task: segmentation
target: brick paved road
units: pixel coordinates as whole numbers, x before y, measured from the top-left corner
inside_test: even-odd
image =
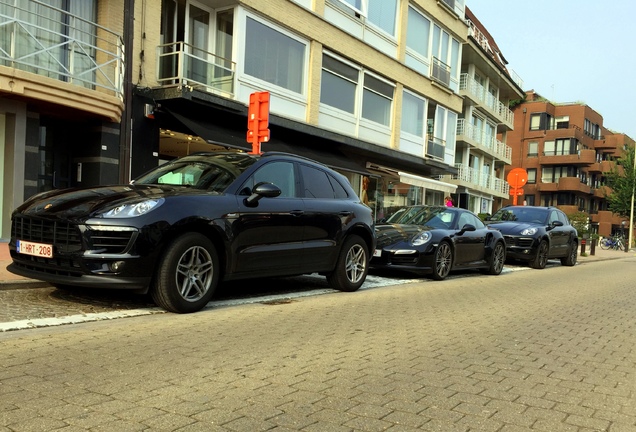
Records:
[[[474,277],[307,297],[280,304],[254,304],[214,308],[190,315],[160,314],[109,321],[0,333],[0,431],[98,430],[243,431],[416,431],[636,431],[636,289],[636,258],[630,258],[536,271],[513,272],[497,277]]]

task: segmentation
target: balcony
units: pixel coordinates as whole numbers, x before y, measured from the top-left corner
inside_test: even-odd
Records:
[[[612,189],[610,187],[606,186],[600,186],[600,187],[593,189],[594,197],[599,198],[605,199],[612,193]]]
[[[174,42],[158,46],[157,81],[163,86],[183,86],[198,89],[230,98],[234,93],[235,63],[229,60],[182,42]]]
[[[578,192],[588,194],[592,193],[590,187],[584,183],[582,183],[578,177],[562,177],[558,179],[558,191],[563,192],[563,191],[572,192]]]
[[[487,91],[485,87],[476,81],[466,73],[460,74],[460,95],[468,98],[495,117],[498,121],[506,126],[511,130],[514,128],[514,113],[504,104]]]
[[[545,153],[539,157],[539,163],[543,165],[591,165],[595,163],[596,159],[596,150],[586,149],[574,154],[547,154]]]
[[[492,136],[484,134],[484,131],[477,128],[464,119],[458,119],[457,126],[457,133],[458,139],[462,140],[470,144],[479,150],[504,162],[510,165],[511,159],[512,149]]]
[[[597,162],[593,164],[588,167],[588,173],[603,173],[610,172],[615,169],[617,165],[615,161],[607,160]]]
[[[441,179],[446,182],[496,196],[502,198],[509,198],[509,184],[505,181],[494,176],[482,173],[475,169],[461,164],[454,164],[457,171],[457,175],[450,175],[442,176]]]
[[[450,87],[450,78],[451,70],[450,66],[446,64],[434,56],[431,65],[431,77],[436,81],[442,84],[446,87]]]
[[[445,150],[445,141],[439,138],[435,137],[431,135],[428,135],[427,139],[426,152],[426,156],[436,159],[440,160],[444,160]]]
[[[492,49],[490,46],[488,39],[472,21],[467,20],[469,27],[469,36],[473,37],[478,45],[485,51],[491,53]],[[519,88],[523,89],[524,85],[523,81],[517,73],[512,70],[508,69],[509,75],[511,79]]]
[[[123,77],[124,67],[122,38],[115,32],[62,10],[34,0],[22,0],[18,2],[0,0],[0,65],[27,73],[17,73],[15,77],[21,81],[22,92],[36,98],[40,95],[50,95],[52,91],[45,88],[52,85],[50,80],[66,83],[60,86],[73,94],[65,94],[53,102],[71,105],[83,103],[79,100],[86,96],[86,88],[117,99],[119,104],[123,99]],[[113,110],[121,112],[121,108],[104,107],[95,109]],[[28,74],[34,74],[45,79],[33,79]],[[83,88],[75,89],[67,84]],[[8,73],[4,71],[0,71],[0,75]],[[16,72],[10,72],[13,78]]]

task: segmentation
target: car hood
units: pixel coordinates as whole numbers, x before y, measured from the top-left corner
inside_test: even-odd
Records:
[[[375,231],[377,239],[377,247],[380,248],[402,242],[408,242],[415,236],[421,232],[431,230],[428,227],[419,225],[405,224],[381,224],[375,226]]]
[[[157,185],[116,185],[82,189],[67,189],[51,191],[34,196],[26,201],[16,209],[16,213],[21,213],[27,215],[44,215],[54,217],[74,218],[79,217],[90,217],[100,210],[109,209],[125,203],[140,202],[149,199],[158,199],[172,196],[209,194],[209,192],[177,186]]]
[[[534,223],[520,222],[509,221],[507,222],[488,222],[487,225],[489,228],[498,230],[503,234],[517,234],[525,229],[534,227],[535,228],[544,228],[544,226],[539,224]]]

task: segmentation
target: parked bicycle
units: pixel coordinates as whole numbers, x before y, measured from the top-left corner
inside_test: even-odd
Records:
[[[600,247],[605,250],[613,249],[616,250],[624,250],[625,241],[623,237],[619,235],[605,238],[600,242]]]

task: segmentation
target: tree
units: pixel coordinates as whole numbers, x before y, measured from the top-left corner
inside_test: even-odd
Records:
[[[604,173],[606,180],[606,185],[612,189],[612,193],[606,196],[609,206],[609,210],[618,215],[625,217],[629,217],[632,210],[632,195],[634,194],[636,183],[635,162],[634,147],[627,147],[617,162],[616,166],[609,172]]]

